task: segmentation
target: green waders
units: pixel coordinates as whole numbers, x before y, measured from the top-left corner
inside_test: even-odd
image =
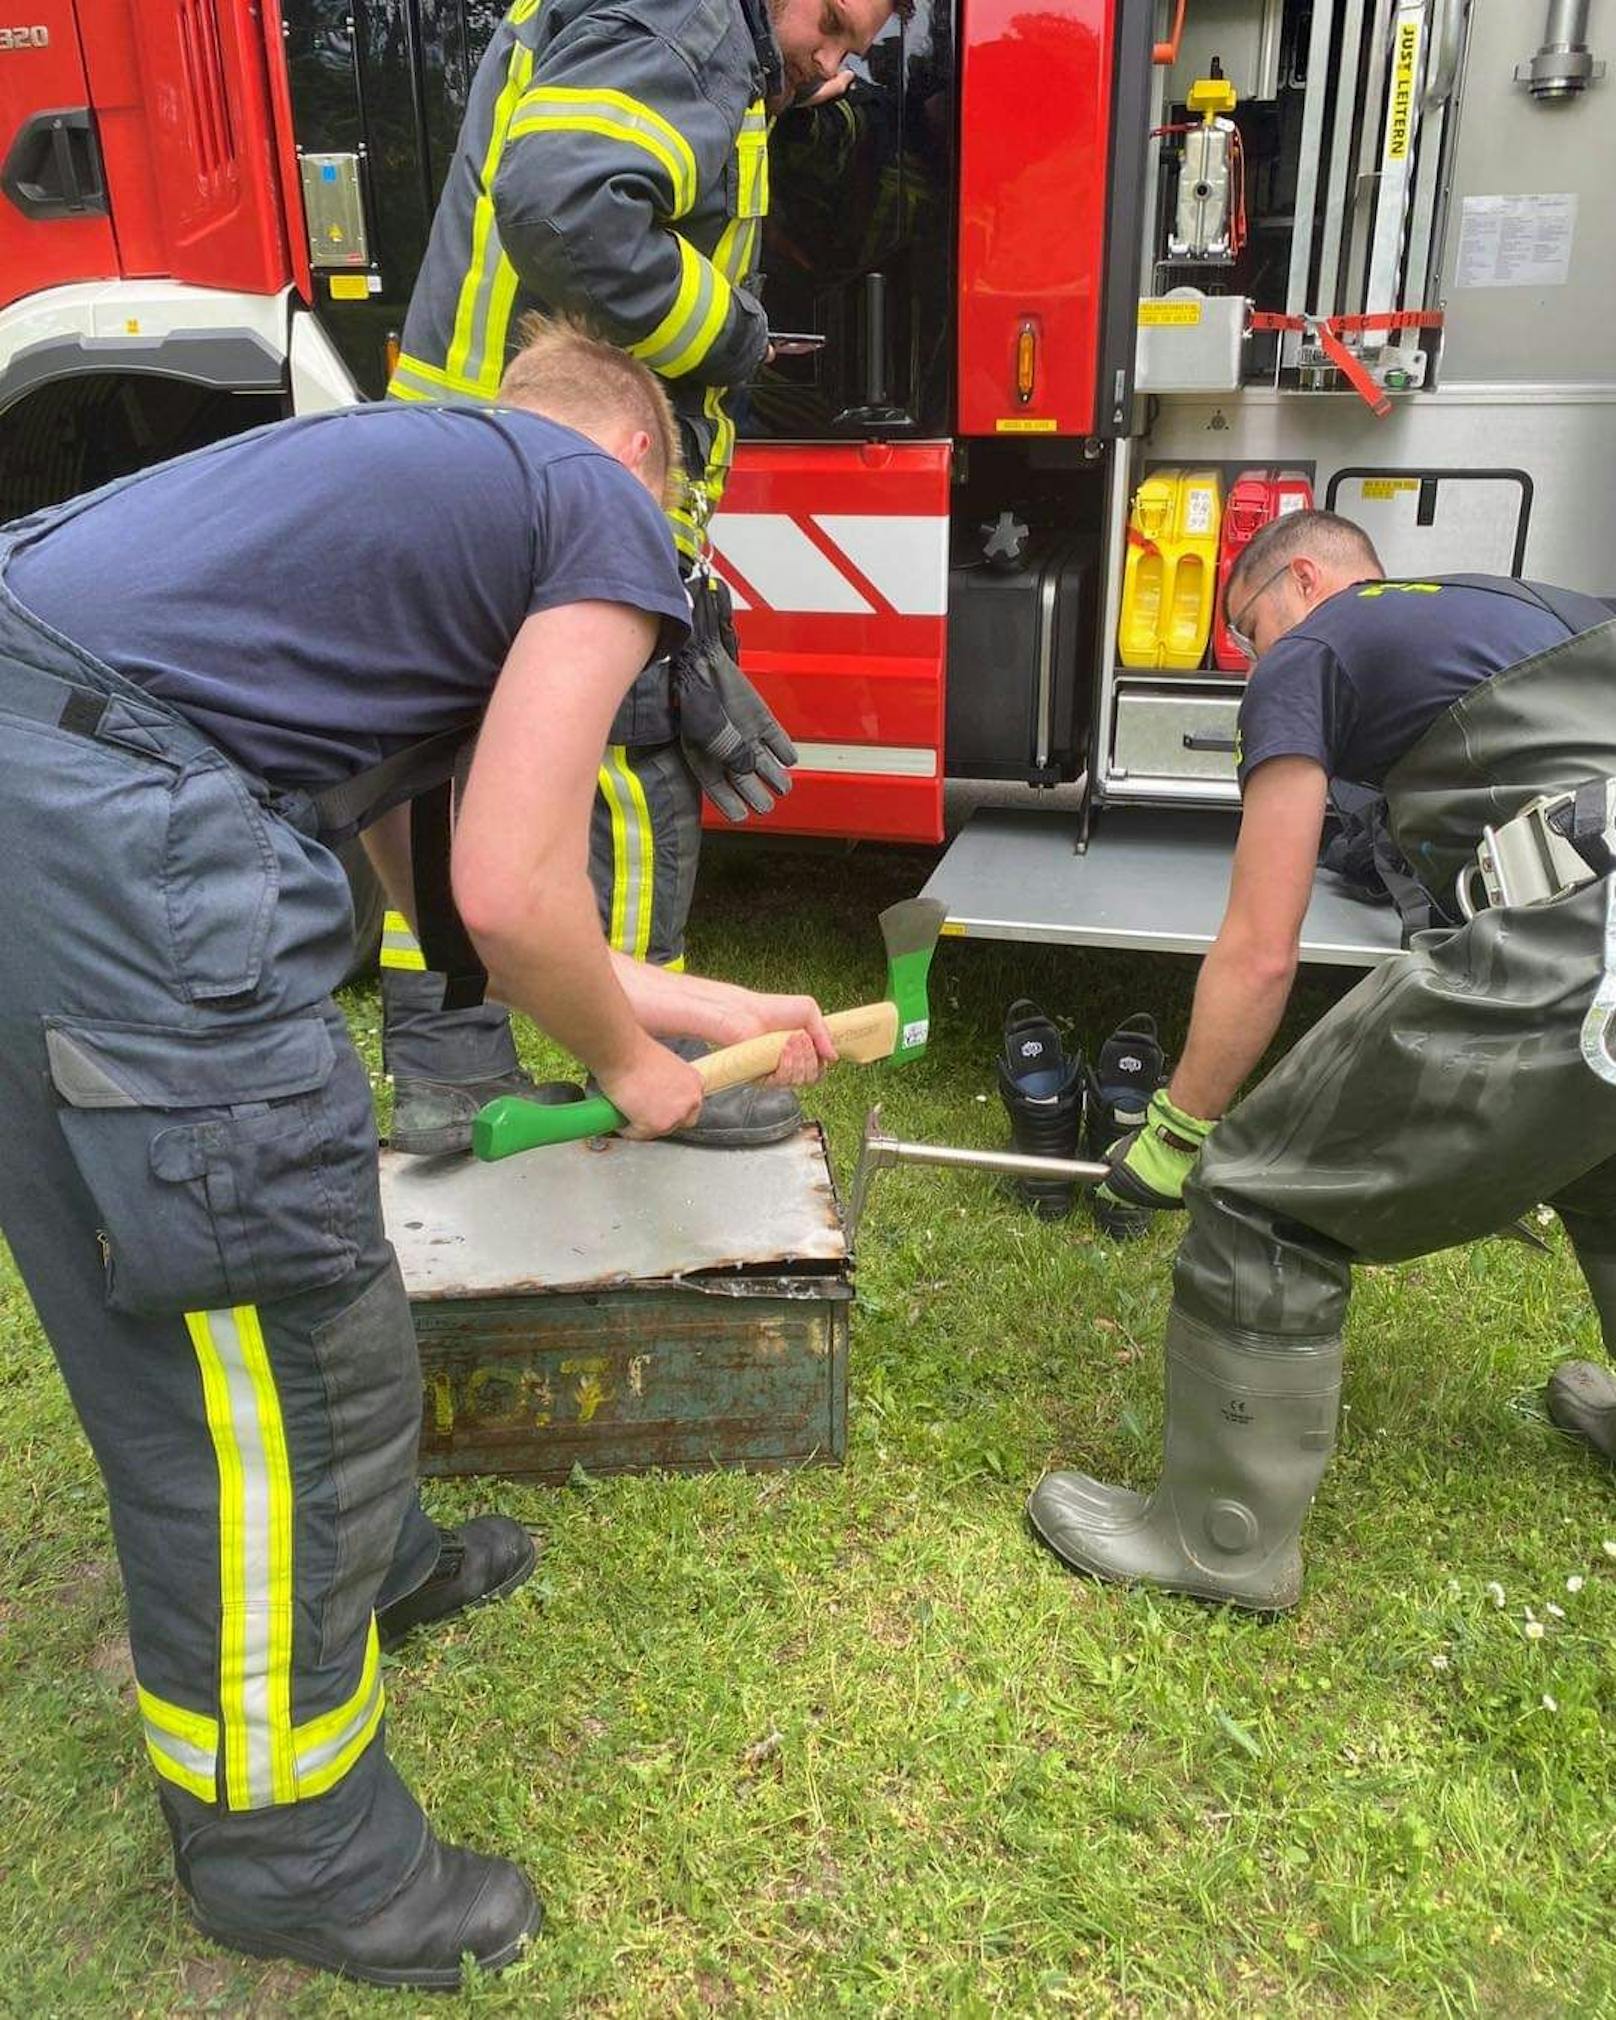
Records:
[[[1616,1072],[1610,1037],[1616,1002],[1616,877],[1603,877],[1549,903],[1484,912],[1460,929],[1424,932],[1338,1004],[1217,1128],[1185,1193],[1190,1223],[1177,1258],[1167,1337],[1167,1423],[1162,1480],[1148,1497],[1067,1472],[1045,1476],[1028,1503],[1035,1533],[1074,1568],[1270,1611],[1294,1605],[1301,1592],[1300,1527],[1333,1447],[1350,1263],[1401,1261],[1491,1234],[1543,1201],[1560,1210],[1602,1316],[1607,1346],[1616,1345]],[[1485,682],[1437,720],[1385,782],[1394,839],[1429,891],[1447,893],[1482,835],[1533,798],[1616,772],[1616,622],[1579,635]]]

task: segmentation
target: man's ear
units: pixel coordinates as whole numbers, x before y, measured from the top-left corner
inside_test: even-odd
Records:
[[[652,438],[647,430],[638,429],[626,433],[621,437],[616,453],[616,459],[635,475],[643,477],[652,448]]]
[[[1323,572],[1318,563],[1309,555],[1304,553],[1294,556],[1290,564],[1292,575],[1305,604],[1309,606],[1320,597],[1323,591]]]

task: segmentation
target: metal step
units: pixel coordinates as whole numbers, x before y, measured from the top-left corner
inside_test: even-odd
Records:
[[[1077,854],[1077,818],[995,809],[977,812],[959,833],[925,886],[924,895],[941,900],[948,908],[947,935],[1202,954],[1211,943],[1223,915],[1237,824],[1236,816],[1213,810],[1109,809],[1095,822],[1086,852]],[[1338,879],[1320,871],[1304,926],[1301,957],[1308,962],[1370,966],[1399,949],[1400,926],[1393,907],[1367,904],[1349,895]]]

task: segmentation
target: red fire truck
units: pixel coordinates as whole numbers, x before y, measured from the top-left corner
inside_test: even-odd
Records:
[[[766,270],[771,323],[828,341],[763,373],[744,401],[741,451],[712,539],[740,611],[747,667],[800,744],[798,785],[765,826],[805,834],[940,843],[949,780],[998,782],[932,875],[956,933],[1189,950],[1205,945],[1220,912],[1235,806],[1231,732],[1240,689],[1186,600],[1189,651],[1118,663],[1145,482],[1210,472],[1214,496],[1310,493],[1367,523],[1392,570],[1512,569],[1593,591],[1615,590],[1610,473],[1616,466],[1616,347],[1609,336],[1616,254],[1616,134],[1583,0],[1081,0],[922,0],[876,43],[845,101],[776,123]],[[379,396],[477,57],[502,10],[487,0],[18,0],[0,34],[0,519],[269,418]],[[1393,944],[1391,918],[1321,882],[1305,938],[1312,958],[1365,962]]]

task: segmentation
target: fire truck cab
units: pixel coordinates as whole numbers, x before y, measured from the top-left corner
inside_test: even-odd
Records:
[[[1610,592],[1616,365],[1608,324],[1616,259],[1616,134],[1585,0],[1081,0],[919,0],[911,22],[889,24],[843,99],[775,122],[764,292],[772,326],[826,339],[762,372],[740,405],[741,451],[711,541],[739,608],[746,667],[800,746],[796,789],[760,826],[808,835],[941,844],[947,781],[989,780],[1003,789],[955,837],[930,878],[957,934],[1197,951],[1220,919],[1237,809],[1232,736],[1244,669],[1224,630],[1218,584],[1241,540],[1270,513],[1314,499],[1364,522],[1393,574],[1495,569]],[[478,0],[28,0],[0,36],[0,519],[278,415],[380,396],[476,61],[503,10]],[[1321,874],[1303,945],[1307,958],[1363,964],[1396,945],[1395,918]]]

